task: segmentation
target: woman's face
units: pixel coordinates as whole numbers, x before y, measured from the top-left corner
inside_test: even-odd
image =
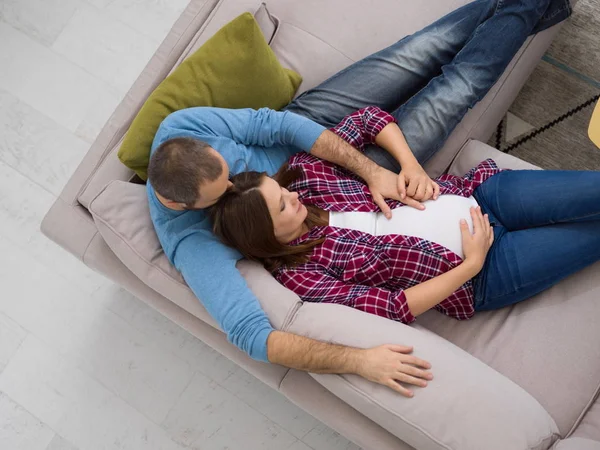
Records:
[[[298,193],[289,191],[278,184],[274,179],[265,176],[263,179],[259,188],[265,200],[271,216],[274,226],[274,232],[278,241],[282,243],[287,243],[302,235],[306,230],[304,226],[304,222],[308,213],[307,209],[298,199]]]

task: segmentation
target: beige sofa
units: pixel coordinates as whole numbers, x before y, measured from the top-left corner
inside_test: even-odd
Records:
[[[276,19],[270,18],[257,0],[192,0],[176,24],[107,124],[42,223],[43,232],[90,267],[112,279],[340,433],[366,449],[493,449],[504,450],[539,449],[600,449],[600,404],[597,399],[600,380],[600,300],[600,265],[596,264],[527,302],[495,312],[480,313],[471,321],[458,322],[434,311],[426,313],[411,327],[338,305],[304,304],[293,293],[278,285],[262,267],[243,261],[237,265],[259,298],[274,327],[318,339],[361,347],[390,343],[413,344],[417,354],[432,363],[435,379],[410,400],[354,375],[315,375],[255,361],[229,343],[225,336],[162,253],[149,219],[144,186],[135,183],[132,172],[119,163],[116,153],[125,132],[147,96],[173,68],[228,21],[245,11],[254,12],[268,41],[283,65],[299,71],[304,78],[299,94],[348,64],[417,30],[467,1],[453,0],[417,2],[346,0],[316,1],[271,0],[267,6]],[[528,164],[481,144],[487,140],[559,29],[559,25],[528,40],[491,92],[467,115],[440,152],[425,168],[434,176],[446,170],[460,175],[485,157],[493,157],[502,167],[531,168]]]

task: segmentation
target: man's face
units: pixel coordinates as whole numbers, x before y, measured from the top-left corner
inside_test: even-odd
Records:
[[[227,164],[222,156],[218,152],[213,149],[211,149],[222,164],[223,169],[221,175],[214,181],[203,183],[199,187],[200,196],[195,205],[190,209],[204,209],[214,205],[232,184],[229,180],[229,169]]]

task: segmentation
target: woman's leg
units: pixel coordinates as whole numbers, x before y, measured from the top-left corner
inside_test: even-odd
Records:
[[[489,214],[490,222],[494,225],[495,241],[489,252],[483,269],[474,280],[476,309],[480,310],[500,308],[526,299],[550,287],[563,279],[600,259],[600,171],[556,171],[516,170],[502,172],[493,176],[476,189],[474,195],[484,212]]]
[[[513,231],[560,223],[569,223],[587,221],[600,221],[600,171],[515,170],[502,172],[488,179],[476,189],[474,195],[484,211],[490,214],[490,220],[499,224],[509,231]]]
[[[482,272],[474,279],[475,307],[477,311],[497,309],[525,300],[549,288],[570,275],[600,260],[600,220],[583,222],[560,223],[515,231],[508,231],[502,227],[495,227],[496,240],[489,252]]]

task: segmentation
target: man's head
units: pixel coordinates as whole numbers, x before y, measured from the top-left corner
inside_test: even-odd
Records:
[[[148,178],[162,202],[172,209],[202,209],[213,205],[224,193],[231,184],[229,180],[229,169],[223,157],[205,142],[191,138],[175,138],[166,141],[159,146],[152,156],[148,169]]]

